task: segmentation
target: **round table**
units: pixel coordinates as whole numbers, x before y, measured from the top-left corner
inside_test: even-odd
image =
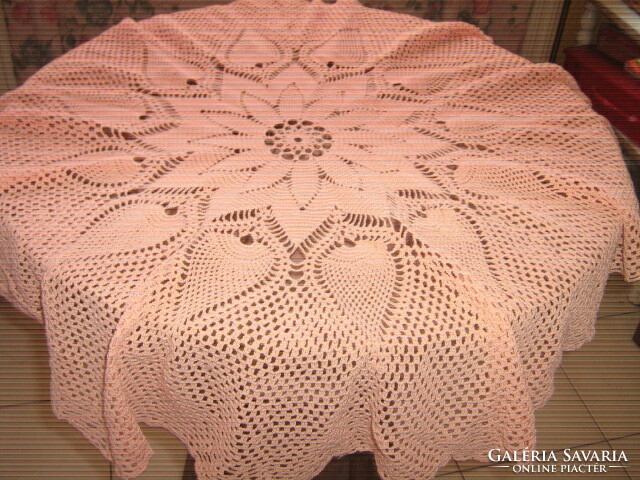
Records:
[[[53,412],[78,428],[129,479],[142,472],[152,452],[137,424],[166,427],[190,448],[200,479],[311,479],[334,456],[371,450],[383,480],[429,479],[452,458],[486,460],[488,450],[535,447],[534,411],[548,400],[563,350],[576,349],[592,337],[596,311],[609,272],[621,272],[628,281],[640,279],[638,204],[611,128],[591,107],[570,76],[557,65],[531,63],[496,46],[478,29],[462,22],[438,23],[367,8],[354,1],[237,1],[233,3],[154,17],[137,23],[128,19],[48,65],[0,101],[0,294],[45,324],[50,352]]]

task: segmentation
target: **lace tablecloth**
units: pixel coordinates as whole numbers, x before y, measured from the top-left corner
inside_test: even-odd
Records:
[[[125,479],[139,475],[152,453],[137,423],[166,427],[188,446],[201,479],[311,479],[333,456],[372,450],[383,479],[428,479],[451,458],[485,459],[489,449],[534,447],[534,410],[549,398],[562,351],[577,348],[592,337],[596,311],[609,272],[621,272],[627,281],[640,279],[638,206],[613,133],[604,119],[594,113],[570,76],[555,64],[533,64],[498,47],[473,26],[463,23],[437,23],[367,8],[354,1],[238,1],[234,3],[122,23],[48,65],[18,89],[2,97],[0,107],[0,294],[45,324],[50,351],[53,411],[73,424],[111,460]]]

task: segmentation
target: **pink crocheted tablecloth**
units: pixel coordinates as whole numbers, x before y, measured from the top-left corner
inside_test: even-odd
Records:
[[[137,23],[128,19],[50,64],[0,101],[0,294],[45,324],[50,352],[53,412],[78,428],[129,479],[142,472],[152,452],[137,424],[166,427],[188,446],[201,479],[309,480],[333,457],[357,451],[374,451],[379,473],[385,480],[426,480],[451,459],[486,459],[487,451],[535,446],[534,410],[549,398],[563,350],[576,349],[593,336],[596,312],[609,272],[621,272],[627,281],[640,279],[638,203],[608,122],[594,112],[570,76],[557,65],[531,63],[496,46],[481,31],[466,23],[437,23],[365,7],[354,1],[237,1],[231,4],[157,16]]]

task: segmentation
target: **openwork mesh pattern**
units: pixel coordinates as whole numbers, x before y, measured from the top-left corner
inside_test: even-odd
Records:
[[[50,348],[54,412],[80,429],[128,479],[142,472],[152,452],[138,426],[140,422],[168,428],[188,446],[201,479],[311,479],[333,456],[373,450],[381,477],[388,480],[428,479],[452,457],[484,459],[490,448],[514,449],[535,446],[534,411],[549,398],[562,351],[577,348],[592,337],[596,311],[609,272],[622,272],[627,280],[640,280],[638,206],[613,134],[564,70],[552,64],[535,65],[496,46],[475,27],[462,23],[437,23],[367,8],[355,2],[238,2],[122,23],[45,67],[22,87],[2,97],[0,109],[0,293],[45,324]]]

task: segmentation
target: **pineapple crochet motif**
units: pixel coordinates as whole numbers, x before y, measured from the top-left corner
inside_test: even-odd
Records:
[[[0,294],[46,325],[52,375],[52,406],[57,416],[73,424],[114,463],[121,478],[133,478],[143,471],[152,452],[137,424],[166,427],[189,447],[201,480],[309,480],[333,457],[359,451],[374,451],[379,475],[386,480],[427,480],[452,458],[486,460],[489,450],[535,448],[534,411],[548,400],[563,350],[576,349],[593,336],[597,308],[609,273],[621,272],[628,281],[640,279],[638,202],[608,123],[593,111],[571,77],[557,65],[531,63],[494,45],[479,29],[461,22],[438,23],[365,7],[354,1],[241,1],[159,16],[138,22],[128,19],[56,60],[0,100]]]

